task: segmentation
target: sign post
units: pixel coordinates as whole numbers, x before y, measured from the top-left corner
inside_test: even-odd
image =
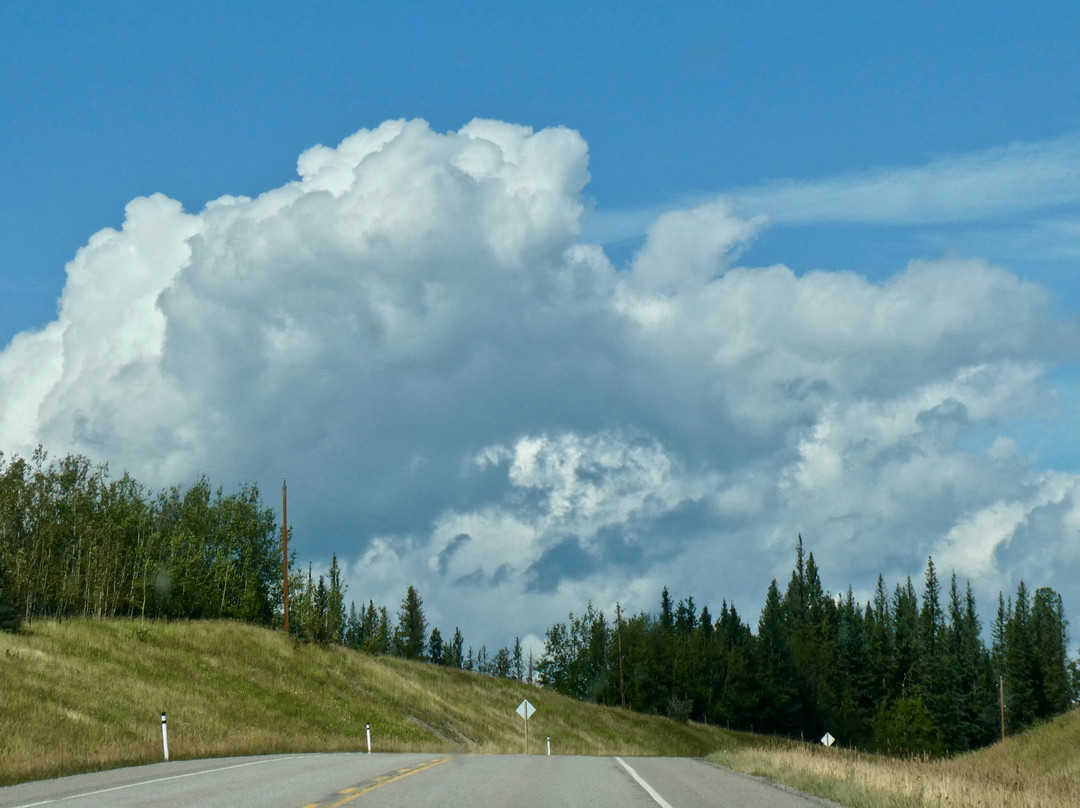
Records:
[[[524,720],[525,724],[525,753],[528,754],[528,721],[531,716],[537,709],[525,698],[517,708],[516,711]]]

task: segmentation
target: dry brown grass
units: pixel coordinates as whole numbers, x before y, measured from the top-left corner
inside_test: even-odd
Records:
[[[938,761],[903,760],[805,744],[756,742],[742,744],[713,755],[709,759],[740,771],[772,778],[791,786],[857,808],[938,808],[942,806],[996,808],[1076,808],[1080,803],[1080,712],[1075,711],[1043,726],[980,751]]]
[[[588,705],[524,684],[395,659],[376,658],[343,649],[304,646],[281,634],[233,622],[145,623],[122,621],[69,621],[62,624],[36,623],[19,635],[0,634],[0,784],[162,759],[160,712],[167,711],[171,759],[303,751],[357,751],[365,748],[365,722],[371,722],[374,748],[379,751],[472,752],[523,752],[523,722],[513,711],[526,696],[538,708],[529,725],[532,753],[542,753],[547,735],[556,754],[658,754],[703,755],[728,743],[729,734],[717,729]]]

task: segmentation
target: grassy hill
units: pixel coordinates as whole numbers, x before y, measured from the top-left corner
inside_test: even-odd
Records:
[[[0,633],[0,784],[162,760],[160,713],[167,711],[171,759],[300,751],[365,750],[365,724],[370,721],[375,751],[444,751],[517,753],[524,751],[523,720],[513,712],[524,697],[538,708],[529,723],[532,753],[543,753],[543,739],[550,735],[555,754],[658,754],[703,755],[731,743],[735,733],[581,703],[529,685],[392,658],[376,658],[343,649],[303,646],[278,632],[230,622],[144,623],[125,621],[66,621],[61,624],[38,621],[18,635]]]
[[[1080,803],[1080,710],[1074,710],[1054,720],[989,747],[952,758],[933,761],[903,760],[816,745],[739,737],[708,759],[738,770],[775,779],[799,789],[856,808],[927,808],[941,806],[980,806],[984,808],[1076,808]]]
[[[401,751],[518,753],[524,751],[523,723],[513,710],[526,697],[538,708],[529,724],[532,754],[544,753],[544,737],[551,736],[553,754],[704,755],[738,770],[763,775],[855,808],[979,805],[988,808],[1070,808],[1080,804],[1080,710],[986,749],[938,762],[903,760],[756,736],[584,704],[529,685],[391,658],[376,658],[338,648],[303,646],[277,632],[229,622],[145,623],[122,621],[69,621],[62,624],[38,622],[19,635],[0,634],[0,784],[161,760],[160,712],[168,712],[171,758],[307,751],[359,751],[365,748],[365,723],[371,723],[375,751]]]

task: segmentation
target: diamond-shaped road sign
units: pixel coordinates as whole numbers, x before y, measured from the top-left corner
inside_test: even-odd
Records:
[[[516,711],[521,717],[527,721],[536,710],[536,708],[525,698],[517,708]]]
[[[835,739],[830,733],[826,732],[824,736],[821,739],[821,743],[827,747],[831,747],[835,743]]]

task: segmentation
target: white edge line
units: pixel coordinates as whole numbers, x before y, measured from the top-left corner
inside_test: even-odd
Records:
[[[39,806],[48,805],[131,788],[211,773],[283,760],[295,759],[301,756],[292,756],[285,758],[273,758],[236,764],[163,777],[81,793],[14,806],[11,808],[35,808]]]
[[[661,808],[672,808],[672,806],[665,800],[628,764],[620,757],[616,756],[614,759],[621,765],[622,765],[638,784]]]

